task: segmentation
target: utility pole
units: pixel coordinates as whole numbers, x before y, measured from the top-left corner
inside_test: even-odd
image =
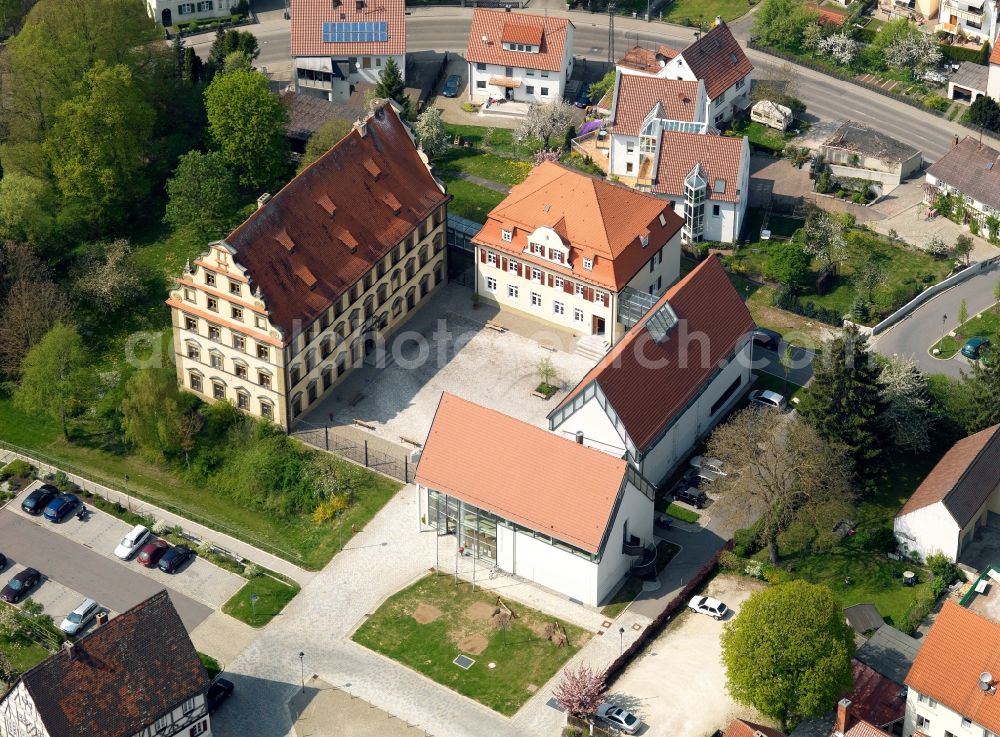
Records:
[[[615,62],[614,39],[615,2],[613,0],[608,3],[609,26],[609,33],[608,44],[609,48],[608,61],[612,66]]]

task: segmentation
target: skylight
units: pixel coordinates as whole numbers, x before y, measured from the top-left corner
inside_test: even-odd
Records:
[[[662,343],[670,329],[677,324],[677,318],[669,303],[665,301],[662,306],[653,313],[648,319],[644,325],[657,343]]]
[[[723,179],[716,179],[714,183],[713,192],[718,193],[725,193],[726,189],[726,181]]]

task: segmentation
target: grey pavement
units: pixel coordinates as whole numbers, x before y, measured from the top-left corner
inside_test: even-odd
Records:
[[[787,375],[788,382],[804,387],[812,377],[812,363],[815,357],[815,351],[795,345],[791,345],[791,362]],[[777,352],[755,345],[753,357],[754,362],[753,367],[778,378],[786,379],[785,370],[781,362],[787,343],[782,342]]]
[[[896,355],[913,357],[922,371],[929,374],[943,374],[957,378],[961,376],[962,369],[968,371],[968,361],[959,354],[948,360],[936,359],[928,353],[930,347],[959,324],[958,317],[961,301],[965,300],[969,316],[976,314],[995,304],[994,289],[1000,276],[1000,267],[995,266],[947,290],[927,301],[908,316],[877,337],[871,344],[874,350],[887,357]]]
[[[211,607],[168,588],[158,582],[109,559],[45,528],[50,523],[26,519],[6,508],[0,512],[0,537],[5,555],[17,563],[37,569],[46,577],[84,596],[92,598],[114,611],[121,612],[145,600],[165,587],[186,628],[190,632],[212,612]],[[65,616],[66,612],[51,611],[54,617]],[[65,524],[86,524],[71,518]]]

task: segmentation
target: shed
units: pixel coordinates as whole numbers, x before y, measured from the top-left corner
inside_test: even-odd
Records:
[[[876,630],[886,623],[878,610],[873,604],[867,603],[862,604],[858,604],[845,608],[844,612],[848,623],[856,633],[861,634]]]

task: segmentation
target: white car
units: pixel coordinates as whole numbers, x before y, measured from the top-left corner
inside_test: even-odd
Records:
[[[711,616],[717,620],[721,620],[729,610],[726,604],[716,599],[703,596],[694,596],[689,602],[689,607],[695,611],[701,613]]]
[[[144,525],[136,525],[122,540],[116,548],[114,552],[115,556],[123,560],[129,560],[142,546],[147,540],[150,534],[149,530]]]
[[[637,716],[626,710],[613,704],[605,702],[596,711],[597,716],[601,718],[621,731],[627,734],[635,734],[642,725],[641,721]]]
[[[92,599],[87,598],[79,606],[64,619],[60,625],[60,630],[69,635],[76,635],[94,618],[100,610],[98,603]]]
[[[697,469],[702,472],[708,472],[717,477],[723,477],[729,475],[723,471],[723,465],[721,460],[711,457],[707,457],[700,455],[696,455],[689,460],[689,464],[692,468]]]
[[[786,401],[783,395],[770,390],[755,390],[750,392],[749,397],[749,401],[753,404],[767,408],[777,409],[783,411],[786,407]]]

